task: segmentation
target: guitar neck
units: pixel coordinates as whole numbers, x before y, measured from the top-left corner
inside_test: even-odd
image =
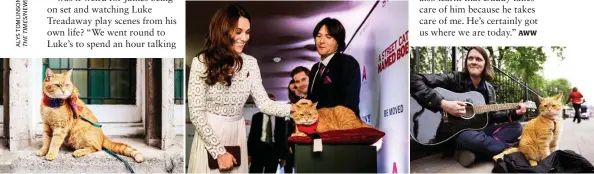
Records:
[[[518,105],[517,103],[508,103],[506,104],[494,104],[490,105],[474,106],[474,112],[477,114],[489,112],[496,111],[507,110],[511,109],[515,109]]]

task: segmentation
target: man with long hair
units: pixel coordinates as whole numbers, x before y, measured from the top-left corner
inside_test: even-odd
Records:
[[[460,101],[448,101],[432,88],[440,87],[459,93],[471,91],[477,91],[484,97],[484,101],[490,104],[496,104],[496,94],[495,89],[488,81],[493,79],[493,72],[487,52],[482,47],[472,47],[468,52],[465,59],[465,67],[463,72],[453,72],[442,74],[432,74],[424,75],[411,73],[410,80],[410,91],[412,96],[421,104],[426,108],[434,111],[441,110],[458,117],[465,115],[465,103]],[[464,167],[468,167],[476,161],[476,155],[489,159],[506,149],[513,143],[518,142],[518,138],[521,134],[522,128],[520,124],[512,121],[518,121],[526,111],[526,106],[520,102],[520,109],[494,112],[489,113],[489,126],[482,130],[470,130],[460,133],[454,140],[456,145],[460,150],[457,157],[457,161]],[[493,123],[503,123],[509,121],[510,123],[495,125]],[[454,149],[449,147],[445,149]]]
[[[338,19],[329,18],[325,18],[317,24],[313,32],[313,36],[315,40],[316,50],[320,56],[320,61],[312,66],[309,76],[309,89],[307,94],[307,98],[312,100],[312,102],[318,102],[317,108],[333,107],[340,105],[347,107],[353,111],[360,118],[359,108],[361,81],[361,73],[358,61],[350,55],[343,53],[346,48],[345,37],[346,32],[344,27]]]

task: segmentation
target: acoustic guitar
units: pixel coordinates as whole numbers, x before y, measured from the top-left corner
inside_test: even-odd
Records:
[[[460,133],[467,130],[482,130],[488,125],[489,117],[488,112],[514,109],[520,108],[518,103],[496,104],[487,105],[482,94],[475,91],[460,93],[453,92],[443,88],[435,88],[434,90],[449,101],[458,101],[465,102],[465,115],[460,117],[452,115],[440,110],[435,112],[423,107],[423,105],[419,104],[414,98],[410,97],[410,119],[410,136],[417,142],[424,145],[438,145],[446,142]],[[535,103],[531,101],[526,101],[525,103],[528,109],[536,109],[537,107]]]

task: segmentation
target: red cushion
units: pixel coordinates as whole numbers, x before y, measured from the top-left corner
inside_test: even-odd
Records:
[[[329,132],[320,133],[322,140],[323,144],[356,144],[371,145],[376,142],[380,140],[385,134],[385,133],[374,128],[356,128],[358,129],[345,130],[327,131]],[[313,140],[308,136],[292,136],[294,137],[289,137],[289,141],[293,143],[300,144],[312,144]]]

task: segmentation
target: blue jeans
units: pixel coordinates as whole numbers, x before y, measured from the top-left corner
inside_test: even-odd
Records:
[[[456,143],[460,148],[467,149],[473,152],[478,155],[485,155],[491,157],[498,154],[507,148],[511,146],[511,144],[517,142],[522,132],[522,127],[520,123],[508,123],[504,124],[495,126],[487,126],[484,130],[480,131],[465,131],[459,134],[456,140]],[[496,132],[494,131],[499,130]]]

